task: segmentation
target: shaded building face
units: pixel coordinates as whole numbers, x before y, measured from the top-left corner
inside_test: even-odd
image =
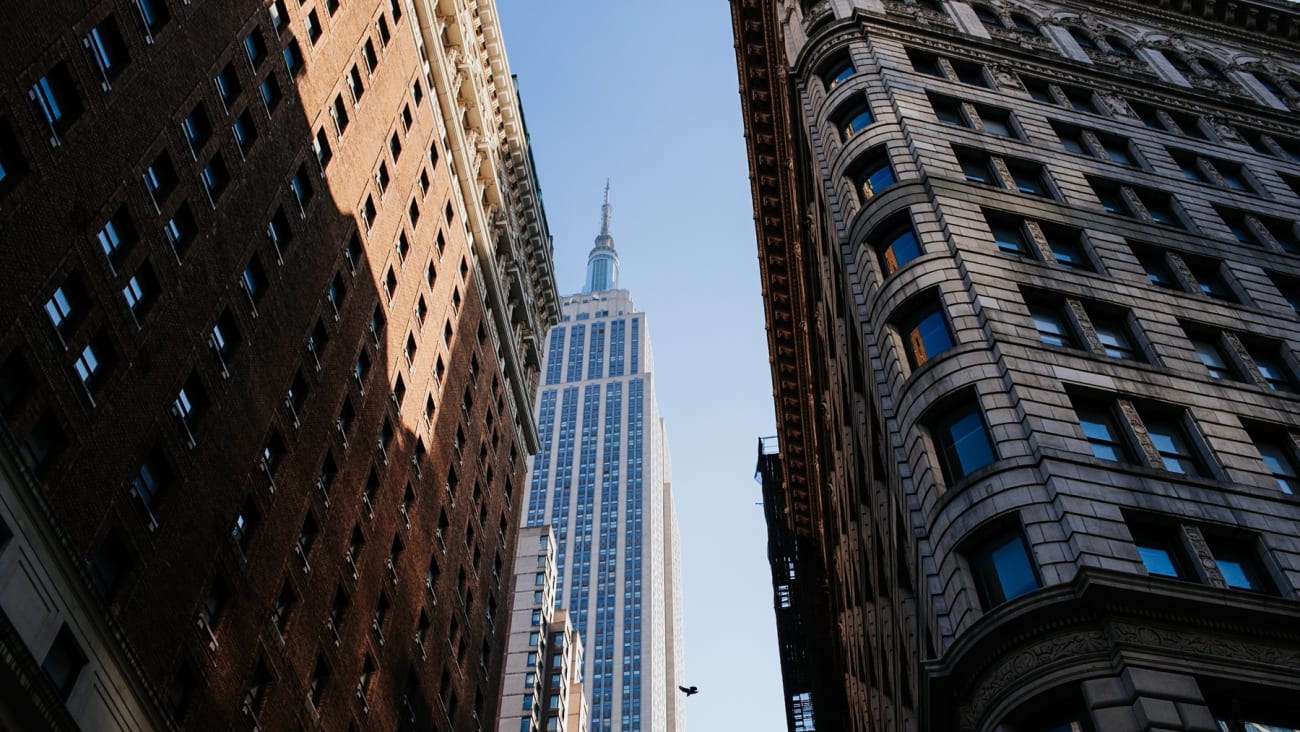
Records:
[[[1296,246],[1300,213],[1297,53],[1300,13],[1284,3],[1182,5],[1165,12],[1115,3],[845,2],[736,2],[733,7],[780,432],[760,453],[791,729],[1249,729],[1300,725],[1300,707],[1265,700],[1297,682],[1293,666],[1252,674],[1255,647],[1297,648],[1269,630],[1295,623],[1300,578],[1293,569],[1296,509],[1291,499],[1300,430],[1290,396],[1297,375]],[[1222,647],[1211,662],[1194,648]]]
[[[136,0],[86,10],[27,2],[9,9],[16,35],[4,60],[15,91],[0,95],[0,241],[25,253],[0,271],[0,443],[0,604],[7,679],[20,680],[35,696],[0,699],[0,726],[93,728],[462,729],[494,713],[507,598],[499,577],[510,572],[525,459],[538,443],[528,405],[537,383],[537,336],[559,316],[545,235],[523,234],[542,214],[519,201],[536,200],[535,179],[527,165],[510,181],[457,168],[455,151],[473,137],[489,171],[527,145],[510,76],[461,78],[458,70],[496,63],[480,36],[496,23],[489,4],[451,13],[425,2],[187,2]],[[455,100],[483,102],[484,120],[471,123]],[[497,267],[520,251],[516,276]]]

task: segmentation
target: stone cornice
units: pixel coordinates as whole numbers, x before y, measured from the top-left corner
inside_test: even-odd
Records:
[[[783,484],[793,525],[798,534],[808,539],[817,533],[815,498],[811,492],[815,458],[812,409],[813,389],[808,380],[813,371],[809,360],[807,334],[808,316],[805,305],[794,161],[784,45],[774,3],[769,0],[732,0],[733,30],[736,42],[739,82],[749,162],[762,286],[768,327],[768,345],[785,476]]]
[[[1097,663],[1113,664],[1116,649],[1192,664],[1212,660],[1225,671],[1300,667],[1300,605],[1291,600],[1205,586],[1194,583],[1084,567],[1070,584],[1044,588],[988,612],[936,661],[927,662],[936,706],[958,701],[963,707],[963,727],[974,727],[999,699],[1051,671]]]

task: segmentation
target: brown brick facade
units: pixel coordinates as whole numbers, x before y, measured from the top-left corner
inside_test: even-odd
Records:
[[[510,575],[537,367],[511,354],[528,352],[531,327],[555,318],[548,261],[515,262],[533,249],[510,243],[526,208],[528,170],[497,182],[461,165],[471,128],[448,113],[474,105],[473,91],[439,99],[435,83],[467,26],[431,4],[345,0],[250,2],[124,0],[87,4],[22,3],[9,10],[3,37],[8,85],[0,94],[0,242],[0,337],[5,425],[31,482],[139,663],[139,670],[172,723],[190,729],[393,729],[474,729],[494,715]],[[448,25],[431,71],[425,72],[424,44]],[[542,295],[537,311],[522,308],[530,272]],[[84,385],[76,366],[88,346],[96,364]],[[502,192],[466,198],[462,179]],[[50,126],[41,98],[59,103],[62,117]],[[526,271],[512,290],[501,281],[510,265]],[[59,328],[45,307],[51,299],[68,313]],[[496,22],[473,6],[475,29]],[[491,237],[467,235],[491,217]],[[496,313],[489,303],[500,296],[514,312]]]

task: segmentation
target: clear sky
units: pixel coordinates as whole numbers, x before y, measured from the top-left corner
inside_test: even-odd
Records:
[[[753,479],[758,437],[775,431],[753,220],[728,4],[719,0],[661,0],[655,3],[620,0],[497,0],[512,72],[517,74],[555,249],[556,274],[562,294],[581,290],[587,254],[598,231],[601,197],[606,178],[611,179],[612,231],[621,261],[621,282],[649,319],[658,400],[668,428],[682,547],[686,676],[701,692],[686,703],[688,731],[782,732],[785,724],[760,492]]]

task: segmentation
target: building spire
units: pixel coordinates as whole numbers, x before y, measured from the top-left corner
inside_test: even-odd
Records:
[[[604,194],[604,199],[601,211],[601,222],[600,237],[610,237],[610,225],[612,210],[609,202],[610,180],[607,178]]]
[[[610,183],[607,178],[601,210],[601,228],[588,258],[586,279],[583,292],[588,293],[617,289],[618,281],[619,261],[610,229],[612,207],[609,201]]]

